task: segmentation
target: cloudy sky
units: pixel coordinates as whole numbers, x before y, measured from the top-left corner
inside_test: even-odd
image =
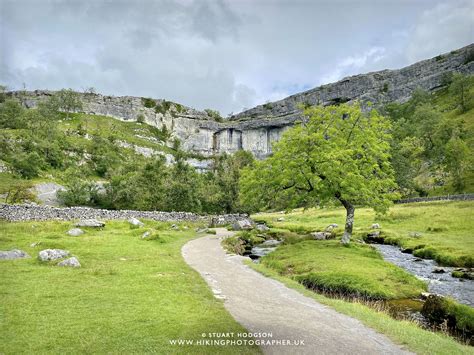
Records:
[[[0,0],[0,82],[12,89],[49,89],[72,88],[78,90],[91,87],[104,94],[143,96],[167,99],[200,109],[213,108],[226,114],[278,99],[349,75],[388,68],[398,68],[474,42],[474,0],[214,0]]]

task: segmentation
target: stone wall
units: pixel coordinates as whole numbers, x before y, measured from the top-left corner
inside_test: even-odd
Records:
[[[250,151],[258,158],[265,158],[271,151],[272,143],[278,140],[283,132],[297,122],[304,119],[299,108],[300,104],[329,104],[341,102],[351,102],[356,100],[378,104],[395,101],[403,102],[409,99],[413,91],[419,87],[429,91],[437,90],[441,86],[445,74],[449,72],[458,72],[466,74],[474,74],[474,61],[468,62],[469,54],[474,52],[474,43],[468,46],[437,57],[419,62],[399,70],[385,70],[348,77],[337,82],[312,89],[278,101],[261,105],[233,116],[223,122],[216,122],[205,112],[172,103],[166,112],[158,112],[154,109],[145,107],[142,98],[128,96],[118,97],[95,94],[82,94],[85,113],[108,116],[127,121],[136,121],[141,115],[148,124],[161,128],[165,127],[182,142],[183,149],[208,157],[220,153],[232,153],[241,149]],[[38,101],[47,98],[53,92],[45,91],[26,92],[25,106],[34,107]],[[157,99],[153,101],[158,105],[162,105],[164,101]],[[9,95],[19,95],[19,92],[13,92]]]
[[[403,199],[396,201],[394,202],[398,204],[413,203],[421,202],[442,201],[461,201],[474,200],[474,194],[457,194],[455,195],[438,196],[432,197],[419,197]]]
[[[12,222],[23,221],[35,221],[58,220],[67,221],[71,220],[86,219],[117,220],[124,220],[133,217],[168,222],[203,222],[209,225],[222,225],[231,224],[239,220],[244,220],[248,219],[248,215],[244,214],[231,214],[215,216],[209,215],[202,215],[186,212],[170,212],[148,211],[120,210],[114,210],[96,209],[84,207],[80,207],[60,208],[25,204],[23,205],[14,205],[0,204],[0,220],[4,220]]]

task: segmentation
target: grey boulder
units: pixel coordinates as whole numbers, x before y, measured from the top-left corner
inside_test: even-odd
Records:
[[[373,225],[372,223],[371,229],[380,229],[380,227],[379,223],[374,223]]]
[[[69,251],[58,249],[47,249],[39,252],[39,259],[42,261],[47,261],[60,259],[69,256]]]
[[[68,235],[73,236],[79,236],[85,233],[84,232],[84,231],[79,228],[74,228],[70,230],[67,233]]]
[[[332,233],[324,231],[322,232],[315,232],[311,233],[311,236],[316,240],[323,240],[332,239]]]
[[[95,219],[83,219],[85,220],[81,220],[74,226],[79,227],[92,227],[97,228],[104,227],[105,225],[105,223],[101,221],[99,221]]]
[[[141,221],[136,218],[132,217],[133,218],[128,219],[128,221],[131,225],[139,227],[143,227],[144,225],[145,224],[141,222]]]
[[[76,268],[81,267],[81,265],[76,257],[72,257],[62,261],[57,264],[59,266],[68,267],[72,267]]]
[[[30,256],[25,252],[21,250],[17,249],[13,249],[9,251],[0,251],[0,260],[11,260],[25,258],[30,258]]]
[[[253,229],[252,223],[247,219],[241,219],[243,220],[239,220],[233,223],[232,228],[237,231],[242,230],[249,230]]]
[[[263,224],[257,224],[256,227],[257,230],[263,232],[269,231],[270,229],[267,225]]]

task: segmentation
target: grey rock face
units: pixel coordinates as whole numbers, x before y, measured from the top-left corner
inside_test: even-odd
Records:
[[[81,267],[81,265],[79,261],[76,257],[72,257],[67,259],[66,259],[58,263],[57,266],[68,267],[72,267],[77,268]]]
[[[105,223],[101,221],[99,221],[95,219],[86,219],[84,220],[80,220],[77,224],[76,222],[76,227],[90,227],[97,228],[104,227],[105,225]]]
[[[165,127],[172,133],[172,137],[181,140],[183,149],[206,156],[211,156],[217,153],[232,153],[242,149],[252,152],[258,158],[264,158],[271,153],[272,142],[279,140],[284,131],[296,123],[305,120],[299,105],[311,105],[320,104],[327,105],[344,102],[360,101],[363,105],[369,101],[379,106],[392,101],[403,102],[409,99],[414,90],[418,87],[430,91],[438,90],[442,86],[444,73],[457,72],[467,74],[474,74],[474,61],[467,62],[468,55],[474,48],[474,44],[409,66],[398,70],[386,70],[347,77],[335,83],[325,85],[273,102],[258,106],[240,113],[223,122],[213,121],[206,113],[184,106],[179,111],[174,103],[167,112],[158,112],[153,108],[145,107],[142,98],[126,96],[122,97],[106,96],[95,94],[82,94],[84,112],[89,114],[104,115],[126,121],[137,121],[138,117],[143,117],[145,122],[161,129]],[[50,91],[35,91],[27,93],[26,106],[35,107],[37,102],[51,95]],[[206,163],[196,162],[197,169],[206,169]],[[159,106],[164,100],[154,100]],[[17,91],[8,95],[20,95]],[[141,154],[152,153],[144,150]]]
[[[57,249],[47,249],[39,252],[39,259],[42,261],[47,261],[60,259],[69,256],[69,251],[65,250]]]
[[[68,235],[73,236],[79,236],[85,233],[84,232],[84,231],[79,228],[74,228],[70,230],[67,233]]]
[[[380,223],[375,223],[371,225],[371,229],[380,229],[381,228],[379,224]]]
[[[30,256],[25,252],[21,250],[17,249],[13,249],[9,251],[0,251],[0,260],[9,260],[25,258],[30,258]]]
[[[128,219],[128,221],[131,225],[139,227],[143,227],[144,225],[145,224],[141,222],[141,221],[134,217],[132,217]]]
[[[54,183],[51,182],[47,183],[41,183],[34,186],[31,190],[36,196],[39,201],[44,205],[49,206],[59,206],[60,202],[57,195],[58,191],[63,191],[65,190],[64,186]]]

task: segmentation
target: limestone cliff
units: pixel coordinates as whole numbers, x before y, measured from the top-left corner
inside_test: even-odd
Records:
[[[452,52],[419,62],[399,70],[385,70],[348,77],[337,82],[312,89],[272,103],[261,105],[233,116],[222,122],[215,121],[207,113],[163,100],[154,100],[128,96],[118,97],[87,93],[83,94],[84,112],[89,114],[104,115],[127,121],[142,119],[147,123],[160,128],[166,127],[174,137],[179,138],[184,149],[206,157],[223,152],[232,153],[241,149],[250,151],[258,158],[263,158],[271,152],[271,144],[280,138],[281,134],[297,121],[302,119],[300,104],[321,104],[326,105],[334,103],[349,102],[356,100],[378,104],[395,101],[402,102],[408,100],[414,90],[419,87],[431,91],[441,88],[444,75],[449,72],[458,72],[466,74],[474,74],[474,62],[472,58],[474,51],[474,43],[468,46]],[[26,93],[25,106],[34,107],[36,102],[52,94],[48,91],[35,91]],[[11,95],[19,95],[17,91]]]

